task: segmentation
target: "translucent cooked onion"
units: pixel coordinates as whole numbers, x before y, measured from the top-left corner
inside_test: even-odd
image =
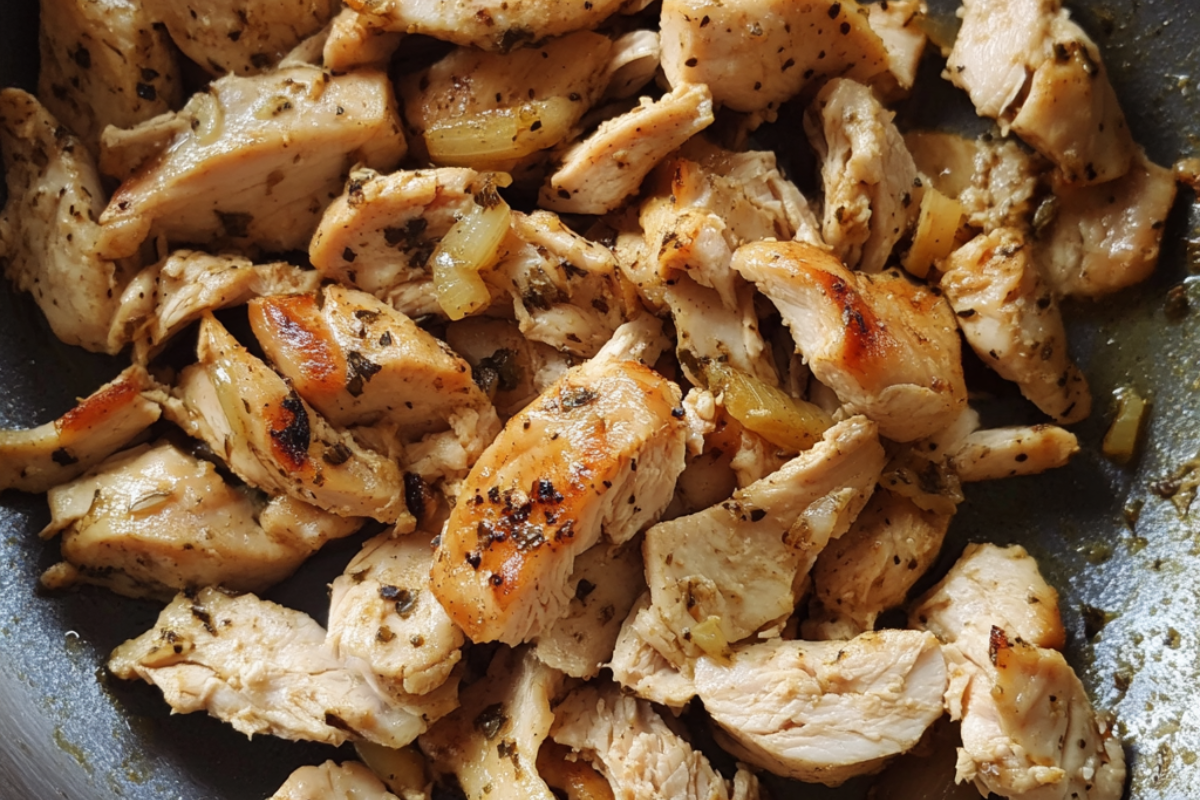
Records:
[[[944,258],[954,249],[956,234],[966,213],[959,201],[943,194],[932,186],[927,186],[922,200],[919,219],[911,247],[903,262],[905,268],[911,275],[924,279],[933,263]]]
[[[1123,464],[1131,460],[1136,451],[1148,403],[1132,387],[1123,387],[1116,390],[1117,411],[1113,421],[1103,440],[1102,449],[1106,457]]]
[[[593,768],[587,761],[580,759],[575,760],[572,750],[551,740],[547,740],[541,747],[538,753],[536,765],[538,774],[550,787],[563,793],[568,800],[613,800],[614,794],[608,781]]]
[[[355,749],[361,759],[388,787],[390,791],[401,797],[409,796],[414,792],[422,792],[429,782],[426,772],[425,761],[420,752],[412,745],[397,749],[365,741],[355,742]]]
[[[431,160],[440,165],[485,169],[510,162],[558,144],[566,138],[577,118],[577,104],[564,97],[554,97],[546,100],[529,102],[516,107],[492,110],[435,123],[424,134],[425,143]]]
[[[811,403],[793,398],[785,392],[745,373],[718,362],[709,362],[702,366],[710,391],[721,394],[725,410],[746,428],[760,435],[775,445],[796,451],[803,451],[813,446],[833,423],[832,418],[819,407]]]
[[[729,644],[724,634],[719,618],[715,616],[711,616],[689,629],[690,641],[708,656],[715,659],[727,659],[730,653]]]
[[[487,306],[491,298],[490,293],[479,272],[495,265],[499,258],[501,245],[510,228],[511,212],[507,204],[492,192],[488,192],[491,198],[486,205],[476,205],[454,224],[437,246],[430,260],[436,295],[439,303],[451,320],[458,320]]]

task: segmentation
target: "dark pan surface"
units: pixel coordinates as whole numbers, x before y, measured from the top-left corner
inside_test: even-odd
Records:
[[[1186,188],[1168,225],[1161,269],[1148,283],[1104,302],[1069,306],[1073,350],[1092,383],[1097,411],[1076,430],[1085,449],[1068,468],[1049,475],[971,486],[939,565],[943,571],[969,541],[1019,542],[1032,551],[1059,592],[1070,636],[1069,655],[1099,707],[1116,711],[1132,769],[1130,796],[1138,799],[1195,797],[1200,781],[1200,546],[1200,523],[1150,488],[1200,452],[1200,310],[1174,322],[1163,313],[1166,290],[1183,282],[1195,309],[1200,309],[1200,288],[1186,266],[1200,253],[1200,216]],[[112,647],[150,627],[158,607],[89,589],[61,596],[41,596],[36,589],[39,572],[57,559],[57,546],[43,544],[35,535],[48,519],[44,498],[9,492],[0,498],[0,797],[237,800],[267,797],[297,765],[350,756],[349,750],[244,737],[201,715],[170,717],[156,690],[108,679],[102,665]],[[1136,137],[1159,164],[1200,153],[1200,9],[1190,0],[1101,0],[1068,4],[1099,43]],[[0,288],[0,426],[25,427],[51,420],[116,372],[123,364],[57,343],[32,302]],[[1098,446],[1111,416],[1112,391],[1132,385],[1154,402],[1141,456],[1126,468],[1103,459]],[[0,85],[32,85],[36,56],[36,3],[0,0]],[[269,597],[324,618],[325,585],[356,550],[360,539],[337,543]],[[908,124],[980,129],[962,98],[937,90],[914,98],[900,116]],[[995,421],[1034,419],[1030,407],[984,380],[975,389],[1001,391],[982,410]],[[1110,621],[1090,638],[1085,632],[1084,607],[1105,611]],[[862,796],[861,780],[837,796]],[[944,15],[955,3],[930,0]],[[815,789],[805,797],[833,796]]]

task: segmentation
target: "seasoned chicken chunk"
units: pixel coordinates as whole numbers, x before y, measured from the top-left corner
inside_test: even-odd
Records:
[[[886,460],[873,422],[857,416],[830,428],[824,439],[769,476],[734,493],[730,499],[703,512],[657,524],[646,532],[643,550],[653,612],[663,621],[675,640],[656,644],[664,656],[677,665],[706,652],[715,653],[790,615],[798,600],[798,587],[827,543],[844,533],[870,497]]]
[[[183,98],[180,70],[167,33],[154,25],[155,17],[148,11],[149,2],[128,2],[76,0],[45,0],[40,3],[39,64],[38,96],[50,112],[80,139],[94,156],[98,151],[101,133],[108,124],[125,129],[178,107]]]
[[[327,642],[337,656],[346,664],[361,662],[382,688],[402,703],[409,696],[426,694],[445,684],[460,659],[464,637],[429,591],[429,568],[434,550],[429,536],[418,531],[402,537],[387,531],[367,542],[338,578],[332,582]]]
[[[617,117],[604,121],[596,131],[564,153],[561,164],[540,191],[540,204],[546,208],[563,213],[602,214],[617,208],[626,198],[638,190],[643,180],[660,160],[714,122],[712,97],[705,84],[681,84],[656,101],[644,96],[637,107]]]
[[[365,16],[373,26],[401,32],[423,34],[465,46],[472,46],[485,50],[507,52],[518,47],[575,31],[593,28],[627,4],[631,0],[590,0],[585,3],[546,3],[541,0],[512,0],[499,4],[486,0],[348,0],[347,5]]]
[[[835,786],[852,777],[878,770],[887,759],[914,747],[931,724],[943,715],[942,697],[947,681],[946,664],[936,638],[925,632],[887,630],[865,633],[849,641],[821,642],[773,640],[736,649],[728,660],[703,657],[695,665],[695,689],[713,720],[720,726],[718,741],[734,756],[783,776]]]
[[[344,8],[332,19],[322,52],[322,64],[332,72],[347,72],[360,67],[385,67],[405,36],[401,33],[381,30],[370,25],[364,17],[351,9]]]
[[[358,445],[350,435],[336,430],[297,394],[296,390],[243,347],[209,314],[201,322],[197,354],[200,362],[184,371],[170,413],[171,419],[225,458],[238,477],[266,491],[283,493],[343,516],[365,516],[395,524],[402,530],[411,530],[415,522],[405,507],[402,475],[395,461]]]
[[[875,628],[875,622],[880,613],[903,604],[910,589],[937,558],[952,516],[921,509],[911,498],[879,488],[847,532],[820,553],[812,570],[813,593],[808,616],[803,625],[804,638],[821,640],[848,639]]]
[[[658,32],[644,29],[635,29],[613,40],[612,52],[606,67],[608,83],[603,97],[610,99],[619,99],[633,96],[654,78],[660,62],[661,54],[660,37]]]
[[[963,0],[962,25],[947,63],[946,77],[969,94],[978,114],[998,120],[1006,133],[1009,127],[1057,166],[1068,183],[1083,185],[1107,182],[1122,176],[1129,168],[1136,149],[1095,44],[1062,7],[1060,0]]]
[[[917,222],[923,188],[916,166],[892,120],[895,115],[879,102],[868,87],[849,79],[832,79],[817,96],[809,110],[805,126],[811,143],[820,157],[825,194],[822,236],[847,267],[873,273],[882,270],[897,242],[904,238]]]
[[[33,493],[40,493],[83,474],[144,432],[162,413],[160,390],[144,368],[136,365],[130,367],[54,421],[29,430],[0,430],[0,490],[10,488]]]
[[[334,16],[340,4],[335,0],[208,0],[198,12],[191,5],[170,0],[140,0],[153,20],[163,24],[180,50],[190,59],[215,76],[226,74],[252,75],[265,71],[277,63],[302,40],[318,31]]]
[[[880,37],[887,54],[890,81],[880,77],[875,82],[879,90],[889,97],[903,97],[914,85],[922,55],[927,41],[927,36],[921,25],[921,20],[928,12],[924,0],[888,0],[888,2],[873,3],[867,6],[868,21],[873,31]]]
[[[315,291],[320,283],[320,274],[281,262],[255,264],[248,259],[231,255],[212,255],[198,251],[180,250],[137,274],[123,293],[110,332],[110,343],[133,342],[135,360],[144,363],[170,338],[207,312],[242,304],[253,297],[302,294]]]
[[[357,162],[375,169],[391,169],[407,152],[390,83],[385,73],[366,69],[335,77],[312,66],[296,66],[256,77],[226,76],[192,98],[178,116],[185,122],[155,158],[121,185],[100,218],[104,230],[97,244],[101,255],[112,258],[132,255],[145,240],[161,235],[173,242],[232,244],[280,251],[305,248],[325,207],[341,186],[351,166]],[[146,125],[146,134],[157,144],[162,142],[161,121]]]
[[[877,422],[882,436],[898,441],[910,441],[927,436],[949,425],[966,405],[966,392],[960,360],[960,346],[954,318],[944,299],[892,272],[876,276],[849,272],[830,253],[802,243],[757,243],[744,246],[735,253],[733,266],[777,306],[815,377],[832,390],[851,413],[861,413]]]
[[[743,112],[771,111],[809,85],[838,75],[864,82],[888,70],[888,51],[869,23],[866,9],[860,9],[857,4],[820,0],[798,3],[787,0],[734,0],[725,3],[708,0],[664,0],[661,20],[663,69],[672,88],[694,83],[709,85],[715,103]]]
[[[399,800],[368,767],[358,762],[345,762],[340,765],[332,761],[327,761],[318,766],[304,766],[296,769],[268,800]]]
[[[670,640],[672,635],[658,615],[647,612],[651,604],[651,594],[647,590],[638,599],[622,624],[609,666],[616,681],[639,697],[680,712],[695,695],[695,688],[689,675],[678,669],[659,652],[653,643]]]
[[[452,710],[457,703],[452,689],[421,698],[421,705],[401,707],[393,705],[362,674],[342,664],[325,645],[326,631],[308,616],[248,594],[234,597],[210,587],[191,595],[179,594],[161,613],[154,628],[114,649],[107,666],[116,677],[127,680],[138,678],[158,687],[176,714],[203,710],[248,735],[262,734],[339,745],[348,740],[361,739],[392,747],[402,747],[415,739],[432,722]]]
[[[30,292],[59,340],[93,351],[115,353],[121,348],[109,342],[107,329],[118,307],[118,297],[133,273],[124,265],[105,258],[97,250],[104,231],[97,225],[104,208],[105,193],[93,162],[86,149],[31,95],[16,88],[0,90],[0,137],[8,199],[0,216],[0,266],[18,290]]]
[[[684,466],[685,431],[678,388],[638,361],[656,359],[662,348],[659,323],[645,316],[622,327],[599,356],[571,371],[509,422],[469,473],[447,524],[432,569],[433,591],[451,616],[472,640],[517,643],[538,637],[568,611],[572,593],[569,580],[577,557],[603,537],[613,544],[622,544],[657,517],[670,501],[674,483]]]
[[[467,800],[553,800],[554,796],[538,773],[536,765],[539,750],[549,733],[555,718],[550,706],[562,689],[562,675],[538,661],[527,647],[516,652],[503,647],[493,658],[485,677],[464,690],[461,697],[461,707],[435,725],[417,741],[434,771],[443,775],[455,776]]]
[[[1025,427],[1017,426],[973,431],[960,440],[947,455],[951,467],[962,482],[970,482],[1036,474],[1065,465],[1080,449],[1075,434],[1053,425],[1044,424]]]
[[[220,585],[235,591],[263,591],[289,575],[328,540],[353,534],[363,520],[333,516],[291,498],[276,498],[271,504],[300,505],[313,524],[302,526],[274,525],[279,515],[268,515],[253,495],[226,485],[211,463],[193,457],[166,440],[116,454],[83,477],[49,490],[51,521],[41,535],[46,539],[62,531],[63,562],[49,569],[41,581],[56,588],[79,582],[105,586],[122,595],[169,600],[177,591]]]
[[[1043,280],[1034,260],[1034,249],[1018,230],[1002,227],[989,234],[982,234],[953,252],[945,261],[939,286],[953,309],[965,338],[986,365],[1019,386],[1023,395],[1056,421],[1067,424],[1087,418],[1091,409],[1091,395],[1084,375],[1071,360],[1067,349],[1066,332],[1054,292]]]
[[[1147,279],[1156,266],[1166,220],[1175,198],[1176,186],[1172,170],[1153,164],[1139,148],[1127,173],[1120,178],[1105,184],[1080,188],[1056,187],[1057,212],[1049,226],[1042,230],[1035,247],[1035,257],[1049,285],[1060,295],[1095,297],[1112,293]]]
[[[612,683],[599,687],[589,685],[575,691],[557,707],[551,735],[556,742],[571,747],[594,765],[610,782],[614,797],[624,800],[653,797],[666,797],[690,800],[727,800],[731,795],[729,785],[712,766],[707,758],[671,729],[648,702],[625,695]]]

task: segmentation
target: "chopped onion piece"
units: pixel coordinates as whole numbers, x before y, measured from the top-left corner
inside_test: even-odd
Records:
[[[727,659],[730,653],[729,646],[721,626],[719,617],[710,616],[702,622],[690,628],[690,641],[708,656],[715,659]]]
[[[430,260],[436,295],[439,303],[451,320],[458,320],[487,306],[492,297],[479,272],[495,265],[500,256],[500,247],[510,228],[511,212],[507,204],[491,190],[481,193],[491,198],[486,205],[476,205],[454,224],[438,244]]]
[[[1119,463],[1124,464],[1131,460],[1136,451],[1148,404],[1133,387],[1121,387],[1114,392],[1117,402],[1117,411],[1114,419],[1103,440],[1102,449],[1105,456]]]
[[[956,235],[965,214],[964,208],[958,200],[946,196],[928,184],[922,200],[919,219],[911,247],[902,264],[908,272],[918,278],[925,278],[933,263],[944,258],[954,249]]]
[[[413,745],[396,749],[365,741],[357,741],[354,748],[363,762],[386,784],[390,791],[401,797],[406,797],[415,792],[422,792],[429,783],[424,758],[420,751]]]
[[[481,169],[504,164],[558,144],[566,138],[577,118],[576,106],[567,97],[554,97],[546,100],[529,102],[516,107],[496,109],[436,123],[425,130],[424,139],[431,160],[440,165],[470,167]]]
[[[803,451],[813,446],[833,423],[832,418],[821,408],[811,403],[793,398],[785,392],[745,373],[718,362],[707,362],[703,368],[709,390],[721,394],[726,411],[748,429],[760,435],[775,445],[796,451]]]

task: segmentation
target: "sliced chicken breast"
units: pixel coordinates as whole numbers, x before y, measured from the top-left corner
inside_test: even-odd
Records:
[[[447,615],[429,589],[429,568],[434,550],[428,535],[418,532],[403,537],[387,531],[368,541],[331,586],[327,643],[342,662],[360,664],[363,672],[371,676],[384,691],[403,704],[412,696],[428,694],[446,683],[460,659],[464,636]]]
[[[0,137],[8,199],[0,216],[0,265],[18,290],[30,292],[59,340],[93,351],[115,353],[121,348],[109,342],[108,327],[118,307],[118,297],[133,274],[127,266],[102,257],[97,248],[103,233],[98,223],[104,208],[105,193],[94,163],[81,141],[70,134],[33,96],[16,88],[0,90]]]
[[[0,430],[0,488],[39,493],[78,477],[136,438],[161,416],[163,392],[143,367],[135,365],[128,368],[56,420],[28,430]]]
[[[192,98],[178,116],[186,123],[145,166],[120,186],[100,218],[104,230],[97,244],[101,255],[112,258],[132,255],[144,241],[161,235],[176,243],[254,246],[277,252],[305,248],[326,205],[342,185],[351,165],[357,162],[374,169],[391,169],[404,157],[406,147],[390,83],[384,72],[363,70],[336,77],[310,66],[296,66],[255,77],[226,76]],[[161,122],[151,121],[144,132],[156,144],[162,144]]]
[[[65,561],[47,570],[41,583],[57,589],[76,583],[100,584],[126,596],[170,599],[177,591],[219,585],[235,591],[263,591],[286,577],[328,540],[348,536],[360,527],[362,519],[337,517],[308,507],[309,514],[319,517],[314,524],[290,528],[271,524],[268,514],[260,520],[261,502],[250,494],[226,485],[211,463],[193,457],[167,441],[118,453],[84,476],[49,490],[51,521],[41,534],[44,539],[62,532],[62,554]],[[290,498],[272,503],[300,503]]]
[[[804,355],[815,377],[832,390],[851,413],[861,413],[877,422],[881,436],[902,442],[916,440],[947,427],[966,406],[966,389],[962,373],[959,339],[951,310],[944,299],[892,272],[871,276],[846,270],[834,256],[810,245],[794,243],[752,243],[737,250],[732,265],[776,305],[790,329],[798,351]]]
[[[1084,375],[1071,360],[1067,349],[1066,332],[1054,292],[1043,280],[1034,259],[1034,249],[1018,230],[1002,227],[989,234],[982,234],[953,252],[943,265],[943,275],[939,285],[953,310],[966,340],[984,362],[1003,377],[1018,384],[1023,395],[1056,421],[1066,425],[1086,418],[1091,412],[1091,395]]]
[[[1053,425],[1018,426],[973,431],[960,441],[947,455],[951,467],[963,483],[1034,474],[1065,466],[1080,448],[1075,434]]]
[[[304,766],[296,769],[268,800],[399,800],[368,767],[359,762],[349,761],[339,764],[329,760],[318,766]]]
[[[943,715],[942,696],[947,684],[946,664],[936,638],[926,632],[889,630],[864,633],[849,641],[819,642],[773,640],[736,649],[728,660],[703,657],[695,663],[695,687],[709,714],[720,727],[718,740],[733,756],[787,777],[835,786],[854,776],[875,772],[890,758],[915,746],[932,723]]]
[[[402,747],[456,706],[454,689],[423,697],[421,705],[402,708],[392,705],[362,674],[343,665],[325,645],[326,631],[308,616],[247,594],[233,597],[211,587],[194,594],[179,594],[161,613],[154,628],[114,649],[107,666],[116,677],[127,680],[138,678],[159,688],[176,714],[203,710],[249,736],[260,734],[339,745],[348,740],[363,739],[391,747]]]
[[[658,320],[644,317],[623,327],[596,358],[568,373],[510,421],[470,471],[447,524],[432,569],[433,590],[451,616],[472,640],[517,643],[538,637],[567,612],[573,594],[569,583],[577,556],[604,537],[613,544],[622,544],[658,517],[670,500],[675,481],[684,466],[685,432],[679,389],[638,361],[656,359],[663,346]]]

